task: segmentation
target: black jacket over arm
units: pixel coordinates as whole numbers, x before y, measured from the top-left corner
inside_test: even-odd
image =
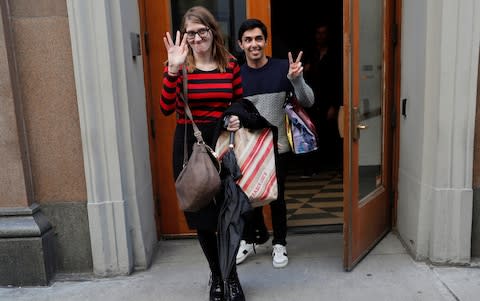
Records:
[[[222,130],[225,130],[223,126],[223,122],[224,118],[228,116],[235,115],[239,117],[242,127],[250,129],[256,129],[271,128],[274,138],[274,146],[276,154],[278,153],[278,129],[270,123],[263,117],[259,113],[254,104],[247,99],[242,99],[237,102],[233,103],[224,113],[222,117],[222,122],[217,125],[214,142],[216,141]]]

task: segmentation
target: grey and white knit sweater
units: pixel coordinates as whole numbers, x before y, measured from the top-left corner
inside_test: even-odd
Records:
[[[256,69],[248,67],[245,63],[241,68],[243,90],[243,95],[253,103],[261,115],[267,119],[270,123],[278,128],[278,149],[280,154],[285,153],[290,151],[285,129],[285,114],[283,106],[288,91],[294,91],[299,103],[304,107],[311,107],[314,102],[314,95],[312,90],[306,83],[302,75],[292,80],[287,78],[289,66],[288,60],[282,59],[275,59],[269,58],[268,62],[265,66]]]

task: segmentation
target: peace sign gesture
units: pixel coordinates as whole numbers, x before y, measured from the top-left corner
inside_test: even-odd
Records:
[[[181,40],[180,36],[180,31],[176,31],[176,38],[174,43],[171,36],[168,31],[163,39],[168,56],[168,72],[172,74],[178,73],[179,67],[185,62],[188,52],[188,48],[186,40],[186,36],[185,34]]]
[[[295,61],[293,60],[292,53],[288,52],[289,65],[289,69],[287,77],[290,79],[294,79],[301,75],[303,71],[303,67],[301,61],[302,56],[304,51],[300,51]]]

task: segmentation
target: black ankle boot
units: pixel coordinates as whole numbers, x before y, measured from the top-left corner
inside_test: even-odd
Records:
[[[245,301],[245,297],[236,271],[235,269],[230,275],[227,280],[227,291],[225,292],[227,296],[226,300],[233,301]]]
[[[224,301],[224,289],[222,280],[220,275],[216,275],[214,273],[211,278],[210,295],[210,301]]]

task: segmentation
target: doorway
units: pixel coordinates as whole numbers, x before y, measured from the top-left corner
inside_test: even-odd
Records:
[[[338,131],[338,111],[343,102],[342,54],[343,48],[342,37],[343,5],[341,1],[323,1],[319,3],[305,0],[298,0],[294,6],[287,2],[271,1],[271,36],[272,56],[278,58],[286,58],[290,50],[295,57],[303,50],[304,78],[313,90],[315,95],[315,105],[311,108],[307,108],[307,112],[316,125],[319,136],[319,149],[311,153],[298,155],[292,155],[288,169],[285,196],[287,204],[287,221],[289,229],[296,232],[317,232],[332,231],[341,232],[343,221],[343,157],[342,140]],[[334,114],[328,114],[329,108]]]
[[[299,0],[299,5],[288,6],[269,0],[244,0],[245,17],[262,19],[270,30],[270,45],[273,49],[267,49],[267,55],[272,54],[277,57],[286,57],[287,50],[293,50],[295,57],[300,49],[307,47],[315,24],[323,18],[331,27],[333,53],[340,56],[336,70],[341,69],[343,95],[336,98],[340,105],[338,116],[338,132],[343,138],[343,150],[331,153],[343,156],[341,162],[326,169],[327,174],[312,174],[310,179],[302,178],[303,166],[324,167],[320,164],[310,164],[310,158],[305,165],[299,164],[300,158],[293,158],[288,185],[293,191],[310,191],[308,196],[287,192],[292,200],[313,199],[313,203],[323,203],[315,196],[323,191],[330,199],[323,207],[309,208],[310,204],[298,203],[292,209],[307,216],[313,212],[331,213],[338,218],[327,222],[342,226],[344,242],[344,268],[350,270],[381,240],[391,227],[395,167],[393,163],[395,123],[398,101],[395,93],[399,83],[394,81],[394,64],[399,64],[394,52],[397,31],[393,28],[398,14],[399,1],[376,0],[367,2],[356,0],[322,1],[323,10],[315,10],[309,1]],[[160,95],[163,70],[166,55],[161,38],[167,31],[172,31],[172,1],[139,0],[144,34],[143,47],[147,49],[144,61],[148,103],[147,111],[150,120],[152,171],[155,191],[158,232],[162,237],[169,236],[191,235],[192,233],[186,226],[183,213],[178,209],[172,176],[171,156],[173,131],[175,126],[175,117],[165,117],[160,112],[158,102]],[[295,225],[312,227],[316,223],[311,220]],[[333,160],[331,156],[319,156],[329,162]],[[194,4],[205,4],[213,1],[201,1]],[[267,221],[270,215],[267,207]]]

